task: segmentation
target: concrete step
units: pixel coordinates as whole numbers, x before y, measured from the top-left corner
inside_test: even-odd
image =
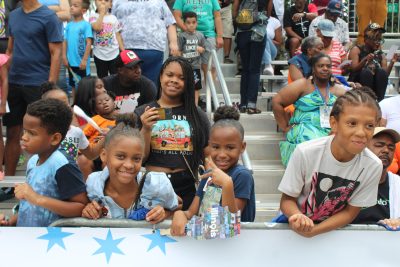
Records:
[[[285,139],[282,133],[274,133],[252,132],[250,136],[245,133],[245,140],[247,144],[247,150],[249,154],[251,160],[280,160],[279,142]]]
[[[285,169],[282,164],[280,160],[253,160],[252,158],[253,176],[255,184],[255,192],[258,194],[279,194],[278,187],[281,180],[284,174]]]
[[[257,108],[261,110],[262,111],[272,111],[271,101],[273,96],[277,95],[276,94],[275,92],[259,92],[259,94],[257,100]],[[236,102],[240,103],[240,94],[230,94],[230,98],[232,102]],[[218,99],[218,103],[225,103],[225,101],[222,94],[221,93],[217,95]],[[202,96],[205,101],[205,91],[203,91],[201,96]],[[246,114],[241,114],[241,116],[244,115],[248,115]],[[251,115],[249,116],[253,116],[255,115]]]
[[[272,112],[262,112],[261,114],[257,114],[251,115],[244,113],[240,115],[240,121],[244,128],[246,133],[249,134],[252,132],[265,132],[263,133],[269,132],[276,133],[277,127],[277,125],[274,116]]]
[[[273,91],[279,91],[285,84],[282,82],[287,81],[287,77],[281,76],[262,75],[261,78],[263,78],[264,83],[264,87],[266,90]],[[239,94],[240,92],[240,77],[225,77],[225,80],[227,85],[228,91],[232,94]],[[222,92],[219,85],[219,81],[215,82],[217,83],[216,87],[217,93],[221,93]]]
[[[279,206],[281,195],[279,194],[256,194],[256,216],[255,221],[258,222],[270,222],[277,214],[279,210]]]

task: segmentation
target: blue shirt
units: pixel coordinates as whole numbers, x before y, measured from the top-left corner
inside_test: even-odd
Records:
[[[59,6],[59,0],[39,0],[38,2],[42,4],[42,5],[49,6]]]
[[[79,67],[80,64],[85,52],[86,46],[86,42],[87,38],[93,38],[92,29],[90,23],[84,20],[80,20],[82,21],[76,22],[72,21],[68,23],[65,29],[65,39],[67,42],[67,58],[70,66],[75,67]],[[86,74],[89,75],[90,73],[90,55],[87,60],[86,70]]]
[[[236,165],[228,171],[228,175],[232,178],[234,187],[234,192],[235,198],[246,199],[246,205],[241,214],[241,222],[253,222],[255,218],[255,213],[256,209],[255,202],[255,196],[254,181],[253,177],[251,173],[248,169],[241,165]],[[203,189],[208,179],[203,179],[200,183],[196,194],[200,199],[201,203],[203,196]]]
[[[36,166],[39,159],[38,155],[32,156],[27,165],[27,170],[26,181],[32,188],[38,194],[52,198],[62,200],[67,200],[74,196],[86,191],[85,184],[83,180],[82,174],[75,162],[59,150],[55,150],[51,155],[43,164]],[[17,226],[34,227],[46,227],[61,217],[57,214],[49,210],[39,206],[34,205],[25,200],[21,200],[18,216]]]
[[[39,86],[48,79],[50,69],[51,57],[49,47],[49,43],[58,43],[63,41],[62,37],[61,22],[53,11],[46,6],[42,6],[37,9],[29,13],[25,13],[21,7],[11,12],[9,20],[9,34],[14,40],[12,61],[9,76],[9,82],[15,84],[27,86]]]
[[[312,69],[309,63],[309,58],[303,53],[289,59],[288,62],[289,65],[294,64],[302,73],[305,78],[308,78],[311,74]]]

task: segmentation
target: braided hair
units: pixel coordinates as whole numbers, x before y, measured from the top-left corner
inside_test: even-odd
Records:
[[[349,90],[343,95],[337,98],[332,108],[330,116],[333,116],[337,120],[339,120],[340,115],[343,111],[345,105],[349,105],[356,106],[365,105],[370,107],[376,110],[376,120],[378,121],[380,117],[381,112],[379,104],[376,100],[376,96],[373,91],[369,88],[364,86],[358,89]]]

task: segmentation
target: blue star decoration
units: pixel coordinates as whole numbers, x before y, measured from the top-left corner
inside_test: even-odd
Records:
[[[148,251],[158,246],[162,252],[166,255],[166,249],[165,244],[168,243],[172,243],[177,242],[177,241],[167,236],[164,236],[160,234],[160,230],[156,230],[156,232],[151,234],[141,235],[144,237],[151,240],[152,241],[147,251]]]
[[[111,232],[109,228],[106,239],[93,238],[97,241],[96,242],[100,245],[100,247],[97,251],[92,254],[94,255],[104,253],[106,257],[107,262],[108,264],[113,253],[118,254],[124,255],[124,254],[118,247],[119,243],[120,243],[126,238],[113,239]]]
[[[62,228],[54,227],[48,227],[47,229],[48,233],[44,235],[38,237],[38,239],[47,240],[48,240],[48,243],[47,252],[55,245],[57,244],[58,245],[65,250],[65,247],[63,239],[71,235],[73,235],[73,233],[66,232],[62,232]]]

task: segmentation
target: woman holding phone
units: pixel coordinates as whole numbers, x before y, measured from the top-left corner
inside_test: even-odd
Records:
[[[183,201],[183,210],[187,210],[196,194],[195,184],[198,179],[197,174],[198,168],[204,157],[204,148],[208,145],[208,140],[210,124],[205,113],[195,105],[195,95],[193,71],[189,62],[181,57],[171,57],[166,60],[161,69],[158,86],[157,100],[148,104],[143,105],[137,108],[135,112],[140,118],[139,125],[142,134],[145,140],[145,151],[143,161],[147,171],[165,172],[169,178],[176,193]]]

